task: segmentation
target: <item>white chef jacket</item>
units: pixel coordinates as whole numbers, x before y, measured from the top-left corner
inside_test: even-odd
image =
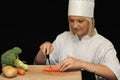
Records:
[[[69,56],[79,59],[83,61],[86,61],[94,63],[106,65],[108,67],[114,72],[118,79],[119,80],[120,80],[120,64],[118,59],[116,55],[117,54],[115,49],[113,45],[109,40],[97,33],[97,34],[92,37],[91,37],[87,35],[85,36],[80,40],[79,39],[77,35],[73,35],[71,32],[67,31],[64,32],[58,35],[53,43],[54,49],[52,53],[50,55],[50,60],[52,64],[57,64],[59,63],[68,56]]]

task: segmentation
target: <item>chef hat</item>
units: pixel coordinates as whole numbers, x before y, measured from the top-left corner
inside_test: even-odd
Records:
[[[79,16],[92,17],[94,16],[94,0],[69,0],[68,11],[68,15]]]

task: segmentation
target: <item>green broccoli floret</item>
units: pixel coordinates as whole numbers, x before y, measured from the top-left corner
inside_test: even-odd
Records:
[[[28,70],[28,65],[24,63],[24,62],[19,59],[19,54],[22,53],[22,49],[18,47],[14,47],[13,49],[10,49],[5,52],[1,55],[1,63],[2,67],[9,65],[21,68],[25,70]]]

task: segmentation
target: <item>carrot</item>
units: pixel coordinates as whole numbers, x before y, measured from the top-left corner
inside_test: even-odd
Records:
[[[25,70],[20,68],[15,68],[17,69],[17,73],[21,75],[24,75],[25,74]]]
[[[44,66],[43,71],[54,72],[59,72],[59,68],[57,66],[54,66],[50,67],[45,67]]]

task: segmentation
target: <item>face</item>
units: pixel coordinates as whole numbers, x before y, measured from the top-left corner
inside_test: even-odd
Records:
[[[71,29],[73,32],[74,33],[76,34],[81,38],[87,34],[88,34],[89,22],[82,17],[78,16],[70,16],[68,17],[69,23],[69,27],[70,25]]]

